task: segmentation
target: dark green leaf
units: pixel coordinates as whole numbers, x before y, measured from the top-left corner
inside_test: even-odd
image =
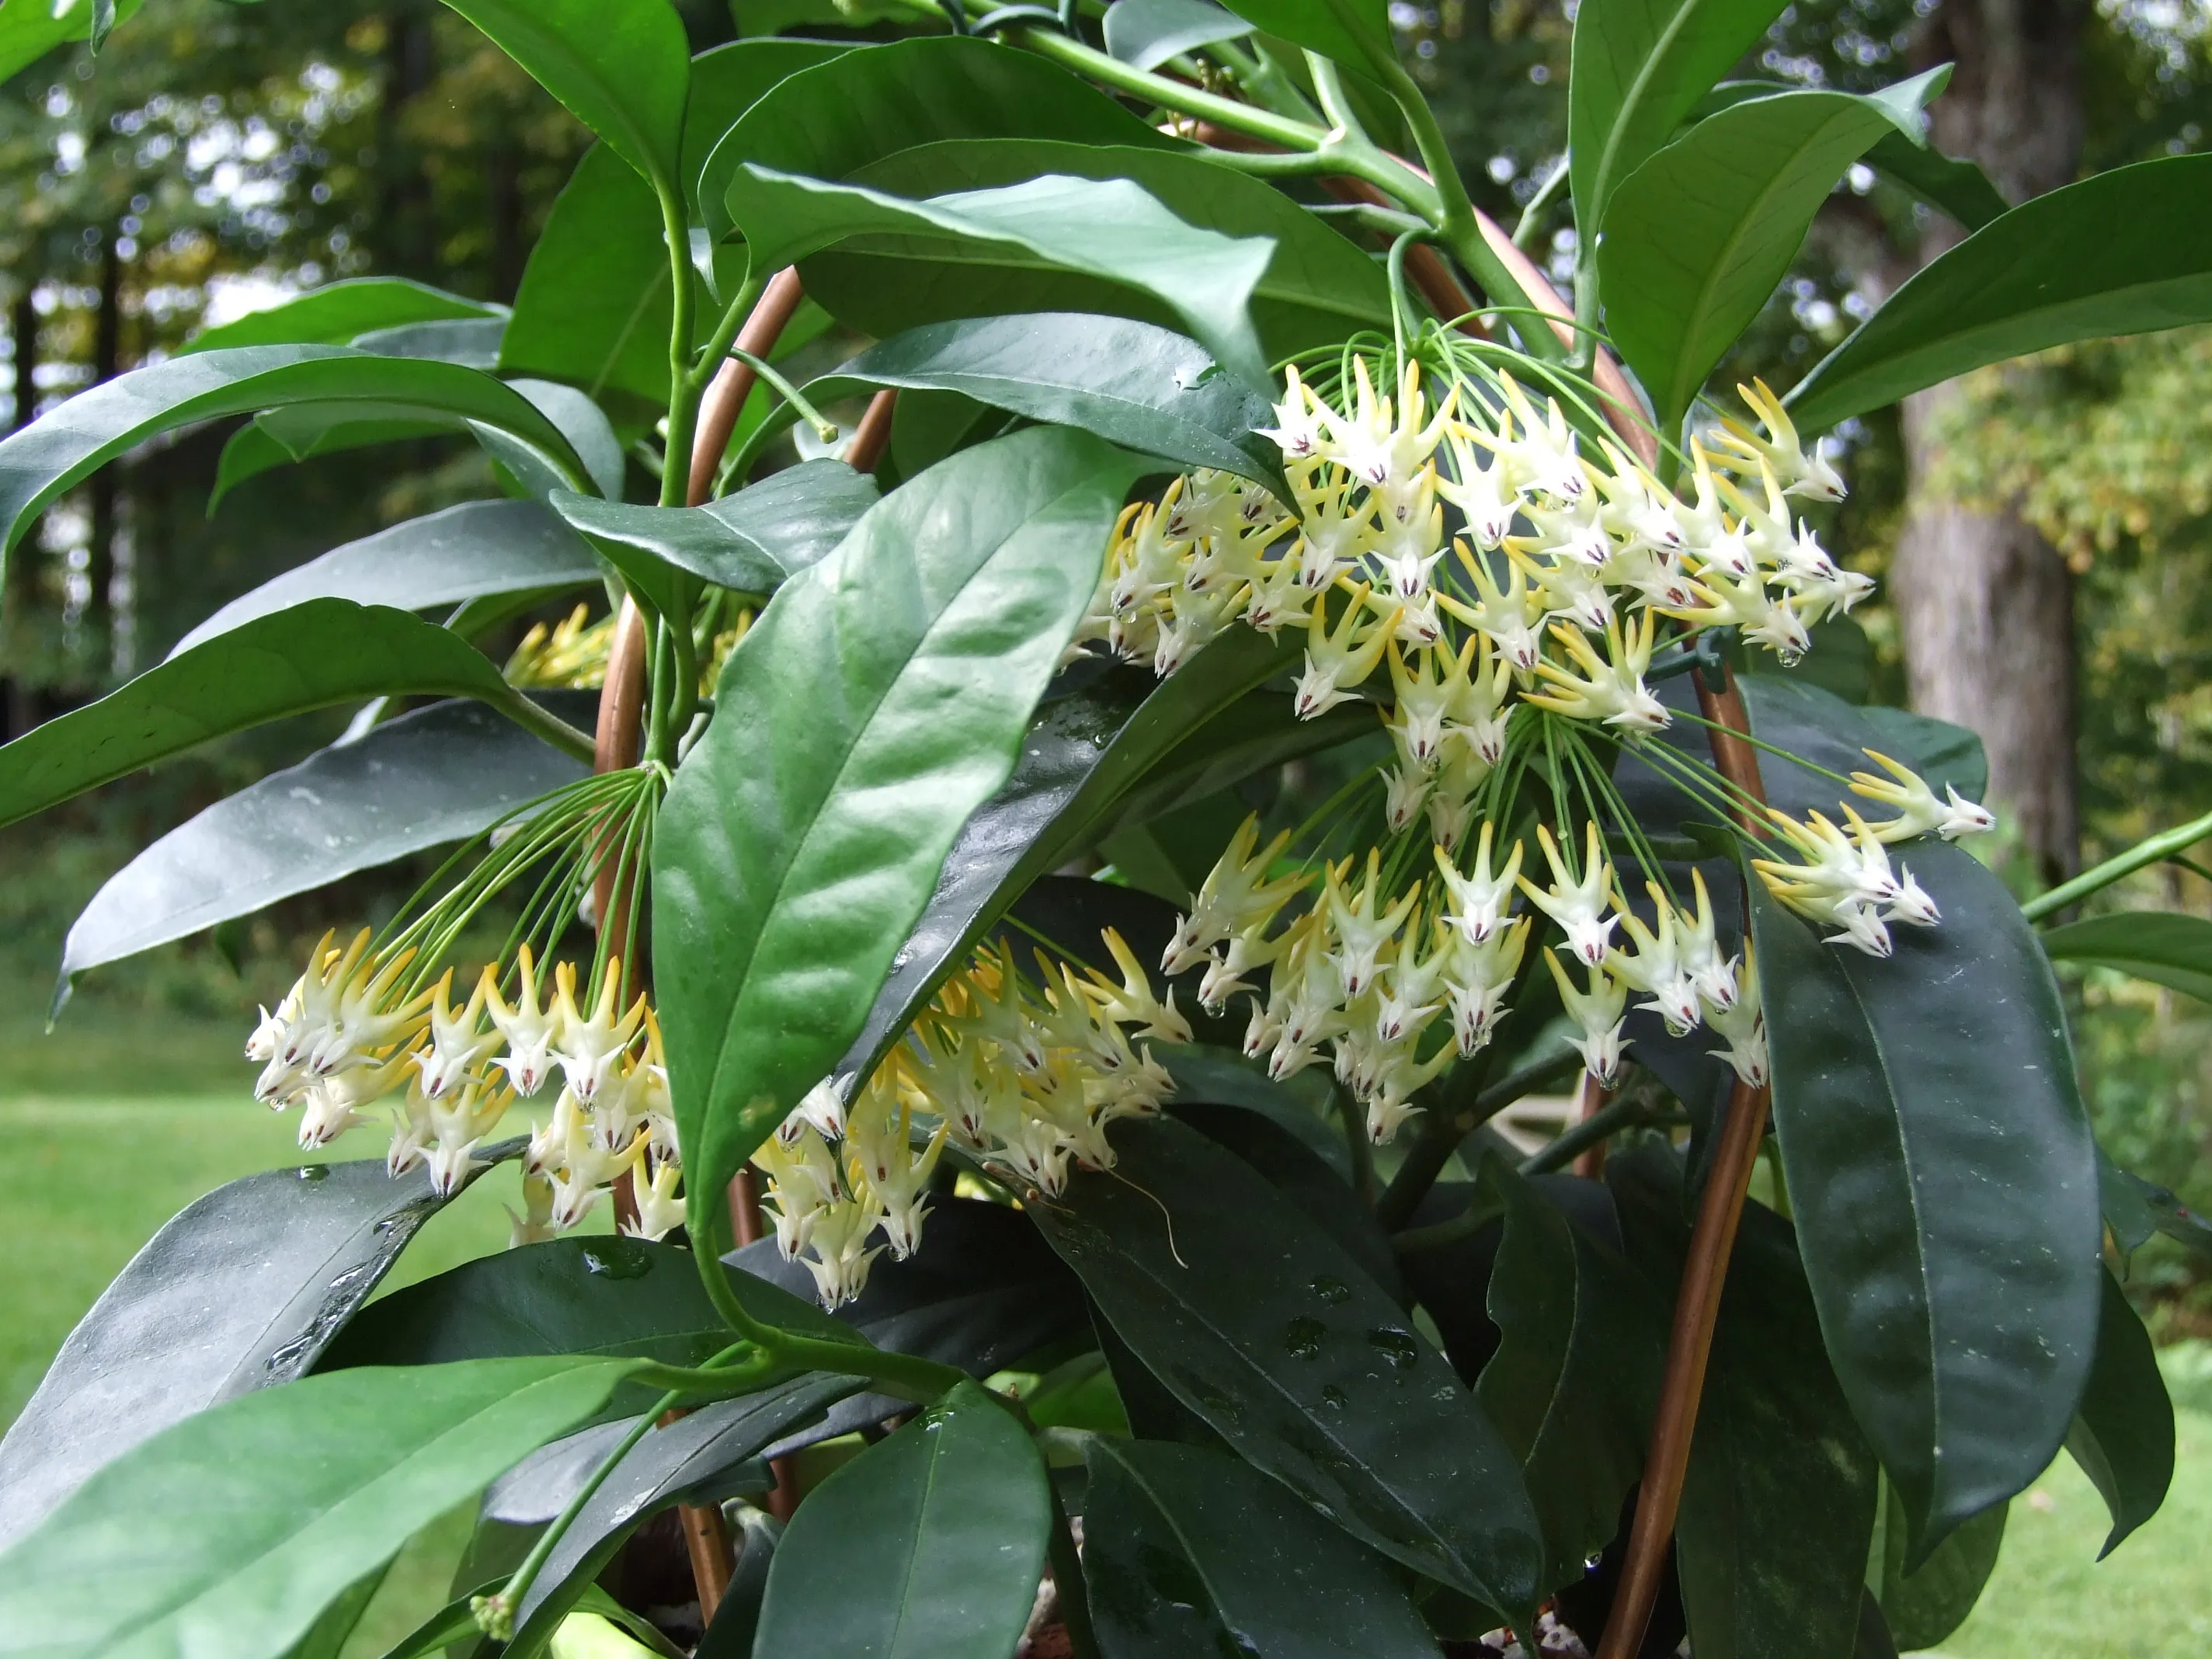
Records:
[[[785,470],[732,495],[697,507],[670,508],[623,505],[564,493],[553,497],[552,506],[633,579],[651,577],[652,566],[671,567],[734,592],[765,598],[795,572],[817,562],[841,541],[878,498],[873,481],[840,461],[819,458]]]
[[[0,1544],[21,1536],[97,1469],[162,1429],[211,1404],[302,1376],[375,1288],[410,1239],[445,1203],[420,1173],[392,1181],[380,1160],[285,1168],[235,1181],[196,1201],[164,1225],[112,1282],[71,1334],[0,1446]],[[482,1152],[488,1163],[515,1154],[524,1144],[518,1139]]]
[[[332,550],[268,581],[222,607],[185,635],[170,653],[172,659],[247,622],[317,598],[336,598],[410,611],[447,606],[486,594],[581,586],[598,581],[600,572],[588,549],[547,508],[533,501],[468,502],[398,525]]]
[[[1988,763],[1981,738],[1971,729],[1907,710],[1869,704],[1858,711],[1875,735],[1874,747],[1900,760],[1919,773],[1938,795],[1954,787],[1965,799],[1979,801],[1988,790]]]
[[[677,1246],[617,1237],[564,1237],[471,1261],[383,1298],[361,1314],[326,1351],[318,1368],[328,1370],[369,1365],[426,1365],[469,1359],[562,1354],[647,1358],[673,1365],[701,1365],[732,1339],[708,1298],[692,1255]],[[756,1318],[787,1329],[843,1340],[851,1330],[805,1301],[744,1273],[731,1273],[734,1291]]]
[[[1213,44],[1243,38],[1253,32],[1254,25],[1208,0],[1118,0],[1108,8],[1103,27],[1104,42],[1109,54],[1141,70],[1152,70],[1173,57]]]
[[[961,1383],[918,1419],[830,1476],[794,1515],[774,1557],[760,1618],[757,1650],[793,1659],[967,1659],[1012,1651],[1024,1627],[1042,1571],[1052,1503],[1042,1461],[1012,1414],[973,1383]]]
[[[2108,968],[2185,993],[2201,1000],[2212,1001],[2212,921],[2180,913],[2125,911],[2088,918],[2053,929],[2040,936],[2045,951],[2053,960]]]
[[[445,701],[377,726],[356,742],[326,748],[221,800],[149,846],[106,883],[73,923],[65,943],[57,991],[58,1008],[76,975],[234,918],[253,915],[277,901],[426,848],[478,834],[506,813],[584,774],[585,767],[478,703]]]
[[[217,736],[319,708],[384,694],[459,696],[506,706],[520,700],[493,665],[459,636],[403,611],[318,598],[242,624],[139,676],[105,698],[36,727],[0,748],[0,823],[10,823]]]
[[[1137,320],[1084,313],[1048,313],[945,322],[917,327],[874,346],[806,388],[817,403],[876,386],[945,391],[1034,420],[1080,428],[1122,447],[1183,464],[1231,471],[1284,493],[1279,454],[1270,441],[1254,435],[1254,428],[1273,423],[1272,406],[1221,371],[1202,348],[1183,336]]]
[[[325,1609],[304,1638],[288,1650],[283,1659],[338,1659],[390,1571],[388,1565],[365,1575]]]
[[[1576,14],[1572,37],[1568,115],[1571,187],[1582,235],[1594,236],[1613,193],[1620,183],[1667,143],[1716,81],[1756,45],[1782,8],[1778,0],[1589,0]]]
[[[1254,292],[1250,310],[1262,347],[1272,361],[1316,346],[1335,346],[1356,331],[1390,327],[1387,280],[1380,264],[1344,236],[1272,187],[1195,157],[1159,149],[1024,138],[935,143],[890,156],[861,169],[851,181],[902,198],[1006,186],[1044,176],[1132,180],[1184,222],[1239,238],[1272,238],[1275,250]],[[1127,287],[1076,270],[1041,267],[1033,258],[1011,264],[948,258],[942,245],[873,242],[815,256],[804,267],[810,292],[848,323],[883,338],[918,325],[958,318],[1047,310],[1130,315],[1173,327],[1178,319],[1168,307]]]
[[[610,500],[621,500],[626,475],[626,459],[622,442],[606,416],[592,398],[577,388],[544,380],[520,378],[507,382],[557,428],[586,465],[588,478],[599,495]],[[532,493],[541,499],[553,489],[567,487],[571,481],[531,450],[498,430],[478,422],[472,425],[477,437],[494,459],[529,483]]]
[[[1942,912],[1939,927],[1897,928],[1896,956],[1883,961],[1830,946],[1753,883],[1751,909],[1772,1062],[1773,1112],[1809,1280],[1837,1376],[1893,1481],[1919,1559],[1954,1526],[2020,1490],[2043,1471],[2064,1437],[2094,1353],[2100,1291],[2096,1169],[2055,983],[2016,905],[1995,876],[1956,848],[1920,843],[1905,861]]]
[[[2009,204],[1980,167],[1971,161],[1953,158],[1923,143],[1916,143],[1901,134],[1884,135],[1863,157],[1869,167],[1944,213],[1969,232],[1978,231],[2009,210]]]
[[[425,322],[492,319],[502,315],[501,308],[402,277],[368,276],[341,280],[307,291],[276,306],[200,331],[179,349],[179,356],[245,346],[289,344],[346,344],[366,332]]]
[[[421,321],[369,330],[349,342],[359,349],[388,356],[429,358],[487,370],[496,368],[507,319],[503,313],[492,317]]]
[[[592,0],[447,0],[447,3],[471,21],[637,172],[680,199],[680,156],[690,66],[687,35],[675,7],[659,0],[611,7]]]
[[[1733,1251],[1705,1378],[1676,1533],[1678,1571],[1693,1648],[1718,1659],[1786,1654],[1807,1659],[1850,1659],[1861,1633],[1869,1536],[1876,1521],[1879,1469],[1828,1363],[1816,1312],[1789,1225],[1763,1205],[1747,1204]],[[1606,1179],[1618,1198],[1626,1244],[1661,1297],[1671,1302],[1689,1243],[1680,1164],[1664,1146],[1648,1139],[1607,1160]]]
[[[99,467],[149,438],[200,421],[297,402],[372,405],[378,419],[403,416],[443,421],[477,421],[507,432],[541,450],[580,488],[590,474],[559,431],[523,395],[481,371],[429,361],[387,358],[333,346],[270,346],[191,355],[128,372],[77,395],[0,443],[0,556],[13,549],[47,504]]]
[[[1876,1537],[1879,1555],[1878,1583],[1874,1584],[1887,1625],[1899,1650],[1926,1650],[1946,1639],[1962,1624],[1979,1597],[1996,1563],[2006,1524],[2008,1507],[2002,1502],[1965,1521],[1922,1563],[1906,1573],[1908,1529],[1893,1488],[1885,1486]]]
[[[1395,51],[1388,8],[1379,0],[1235,0],[1230,9],[1270,34],[1321,54],[1351,70],[1370,70],[1377,55],[1387,59]]]
[[[1538,1597],[1541,1554],[1537,1523],[1511,1450],[1439,1356],[1412,1332],[1401,1310],[1358,1270],[1358,1263],[1238,1158],[1172,1120],[1117,1125],[1115,1172],[1073,1176],[1064,1200],[1030,1206],[1039,1228],[1075,1270],[1114,1331],[1168,1389],[1259,1470],[1273,1476],[1358,1539],[1509,1614],[1527,1614]]]
[[[706,223],[697,188],[702,169],[720,140],[754,103],[790,76],[854,49],[845,43],[823,40],[768,38],[736,40],[702,53],[692,59],[690,92],[684,124],[681,178],[695,222]]]
[[[2100,1147],[2098,1155],[2101,1208],[2124,1258],[2157,1233],[2162,1233],[2201,1255],[2212,1259],[2212,1224],[2182,1202],[2175,1193],[2113,1164]]]
[[[1793,416],[1802,429],[1816,431],[1984,365],[2077,340],[2157,331],[2212,319],[2212,218],[2176,210],[2176,204],[2202,199],[2212,180],[2212,155],[2170,156],[2116,168],[2045,194],[2010,210],[1921,269],[1790,394]]]
[[[1477,1195],[1503,1207],[1504,1232],[1488,1285],[1487,1307],[1502,1341],[1476,1384],[1477,1397],[1519,1460],[1542,1527],[1547,1555],[1542,1589],[1553,1589],[1580,1582],[1587,1559],[1613,1539],[1626,1495],[1640,1478],[1666,1342],[1662,1309],[1618,1253],[1581,1228],[1492,1152],[1483,1159]]]
[[[969,35],[915,38],[855,52],[792,75],[758,99],[714,149],[700,170],[697,188],[705,225],[718,240],[732,232],[726,192],[744,163],[828,179],[843,179],[869,163],[897,152],[945,139],[1017,137],[1060,138],[1079,144],[1161,145],[1168,142],[1097,88],[1034,54]]]
[[[851,184],[834,184],[747,162],[732,177],[727,193],[732,213],[745,227],[755,259],[778,267],[857,237],[921,237],[943,245],[938,257],[1010,267],[1068,270],[1128,288],[1167,307],[1223,364],[1259,386],[1268,380],[1249,313],[1250,295],[1273,257],[1273,243],[1264,238],[1233,238],[1186,222],[1131,179],[1049,175],[1002,187],[908,199]]]
[[[1109,530],[1141,464],[1084,433],[1036,428],[955,455],[872,507],[834,553],[788,580],[723,667],[716,718],[679,770],[660,815],[654,850],[654,943],[671,1079],[690,1177],[695,1237],[720,1237],[720,1193],[753,1149],[854,1040],[967,816],[1006,782],[1036,702],[1094,589]]]
[[[1103,1659],[1188,1659],[1199,1655],[1261,1654],[1270,1659],[1436,1659],[1441,1650],[1404,1590],[1383,1563],[1346,1540],[1276,1484],[1228,1455],[1194,1447],[1100,1438],[1090,1443],[1085,1520],[1085,1576],[1091,1615]]]
[[[92,1477],[36,1530],[0,1555],[0,1624],[18,1651],[94,1659],[190,1650],[216,1631],[229,1659],[275,1659],[311,1629],[321,1610],[396,1552],[409,1536],[532,1449],[599,1409],[629,1368],[626,1361],[520,1359],[405,1370],[373,1369],[317,1377],[231,1401],[169,1428]]]
[[[2174,1413],[2148,1334],[2116,1280],[2106,1274],[2095,1362],[2065,1444],[2104,1498],[2114,1523],[2100,1552],[2100,1560],[2160,1509],[2172,1480],[2175,1458]]]
[[[1949,73],[1943,68],[1869,98],[1820,90],[1789,92],[1740,103],[1711,115],[1624,178],[1607,202],[1596,258],[1608,331],[1654,401],[1662,430],[1674,431],[1714,366],[1767,301],[1798,252],[1814,214],[1848,167],[1887,131],[1917,133],[1918,107]]]
[[[738,1534],[732,1540],[738,1553],[733,1574],[692,1659],[751,1659],[768,1576],[782,1534],[782,1522],[749,1505],[738,1516]]]
[[[1905,710],[1852,706],[1802,678],[1753,673],[1737,677],[1755,736],[1811,764],[1803,766],[1776,757],[1763,765],[1770,798],[1777,807],[1796,817],[1815,808],[1838,818],[1842,801],[1869,809],[1872,804],[1843,788],[1822,772],[1847,775],[1856,769],[1881,775],[1865,753],[1869,749],[1888,755],[1919,772],[1939,793],[1954,785],[1967,799],[1979,799],[1986,786],[1986,763],[1979,738],[1966,728]]]
[[[259,474],[307,459],[349,450],[450,434],[459,422],[410,418],[362,418],[362,406],[302,404],[266,412],[239,428],[225,444],[206,507],[210,517],[234,489]]]

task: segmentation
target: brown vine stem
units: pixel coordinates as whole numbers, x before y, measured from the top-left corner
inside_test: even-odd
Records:
[[[1631,1659],[1642,1644],[1678,1511],[1728,1265],[1768,1115],[1769,1091],[1738,1082],[1733,1088],[1719,1146],[1702,1194],[1676,1300],[1663,1381],[1622,1576],[1597,1659]],[[1702,714],[1716,727],[1710,733],[1716,767],[1740,793],[1764,805],[1765,798],[1755,750],[1737,733],[1748,733],[1748,721],[1731,672],[1724,670],[1722,687],[1717,691],[1694,673]],[[1735,808],[1740,823],[1753,828],[1752,808],[1746,802]]]

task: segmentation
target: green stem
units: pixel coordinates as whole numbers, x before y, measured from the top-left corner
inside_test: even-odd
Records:
[[[1305,58],[1324,115],[1334,128],[1363,142],[1372,143],[1349,103],[1342,85],[1340,69],[1334,61],[1319,53],[1307,50]]]
[[[1323,118],[1305,93],[1271,52],[1255,42],[1249,56],[1232,42],[1224,41],[1207,46],[1204,50],[1231,74],[1250,96],[1274,112],[1292,119],[1318,121]]]
[[[684,506],[688,488],[693,434],[702,386],[694,380],[692,356],[694,301],[688,219],[683,201],[665,185],[659,191],[672,273],[672,311],[669,343],[671,389],[659,505]]]
[[[765,288],[766,278],[750,274],[732,298],[708,342],[688,372],[688,378],[702,394],[732,352],[733,343]]]
[[[1564,191],[1569,181],[1570,169],[1566,157],[1562,155],[1560,161],[1525,206],[1512,234],[1513,243],[1525,252],[1529,250],[1541,228],[1541,218],[1551,205]]]
[[[594,739],[540,707],[520,690],[511,689],[507,696],[495,701],[495,706],[516,723],[562,751],[588,764],[595,758]]]
[[[1432,1112],[1430,1123],[1376,1206],[1376,1218],[1387,1231],[1395,1231],[1410,1218],[1458,1146],[1485,1121],[1535,1088],[1570,1073],[1582,1064],[1579,1056],[1571,1051],[1530,1065],[1480,1091],[1466,1106],[1441,1105]]]
[[[1551,1142],[1522,1162],[1518,1169],[1524,1176],[1549,1172],[1565,1166],[1585,1151],[1608,1138],[1613,1132],[1638,1120],[1644,1111],[1644,1103],[1638,1097],[1625,1096],[1612,1102],[1590,1116],[1574,1124]]]
[[[2180,852],[2212,834],[2212,813],[2154,836],[2021,906],[2023,914],[2032,922],[2068,908],[2130,873]]]
[[[840,434],[836,423],[828,421],[792,383],[765,360],[750,352],[732,346],[726,349],[726,355],[747,364],[803,418],[813,426],[819,439],[825,444],[835,442]]]
[[[1022,24],[1006,30],[1007,41],[1052,59],[1093,80],[1157,105],[1296,151],[1317,151],[1329,135],[1323,130],[1136,68],[1057,32]]]

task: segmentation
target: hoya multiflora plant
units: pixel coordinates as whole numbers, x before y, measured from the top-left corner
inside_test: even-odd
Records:
[[[75,398],[0,445],[8,544],[94,469],[163,431],[232,417],[221,489],[295,459],[450,428],[481,443],[504,492],[337,549],[224,607],[147,675],[0,750],[0,819],[14,820],[219,734],[320,706],[358,709],[346,739],[207,810],[119,872],[70,933],[63,978],[425,848],[456,849],[390,921],[325,935],[245,1037],[253,1092],[341,1158],[227,1186],[177,1217],[102,1297],[0,1449],[0,1626],[45,1654],[336,1655],[407,1539],[461,1503],[480,1517],[447,1606],[394,1650],[973,1654],[1504,1650],[1851,1655],[1940,1640],[1979,1593],[2008,1499],[2066,1447],[2106,1494],[2116,1541],[2156,1510],[2172,1468],[2172,1413],[2118,1276],[2150,1231],[2202,1236],[2169,1197],[2100,1162],[2081,1113],[2049,954],[2202,979],[2203,923],[2033,927],[2203,830],[2176,830],[2026,907],[1954,842],[1994,826],[1970,734],[1860,701],[1848,611],[1872,589],[1819,527],[1847,483],[1826,428],[1966,368],[2084,334],[2168,324],[2205,275],[2187,238],[2120,258],[2081,227],[2150,221],[2197,185],[2197,157],[2124,168],[1997,217],[1916,279],[1790,394],[1704,383],[1782,277],[1821,200],[1857,156],[1986,218],[1920,131],[1942,71],[1870,97],[1728,82],[1769,10],[1589,0],[1576,16],[1567,192],[1581,255],[1570,302],[1468,203],[1432,118],[1365,0],[964,10],[903,0],[866,40],[753,39],[692,58],[665,0],[454,0],[599,136],[547,223],[513,311],[376,277],[312,291]],[[475,1180],[511,1184],[512,1248],[369,1303],[422,1222]]]

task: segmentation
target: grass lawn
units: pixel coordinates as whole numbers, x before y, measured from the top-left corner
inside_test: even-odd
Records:
[[[0,1100],[0,1143],[10,1147],[14,1197],[0,1218],[0,1423],[13,1419],[69,1329],[135,1250],[173,1212],[210,1188],[248,1172],[301,1162],[292,1121],[252,1105],[242,1088],[234,1094],[148,1099],[40,1096]],[[2212,1574],[2203,1566],[2203,1540],[2212,1534],[2212,1412],[2181,1413],[2180,1470],[2165,1510],[2106,1563],[2094,1561],[2107,1522],[2091,1486],[2065,1458],[2014,1506],[1996,1575],[1972,1617],[1942,1649],[1952,1659],[2195,1659],[2212,1646]],[[376,1655],[441,1603],[467,1530],[465,1513],[425,1530],[398,1563],[347,1655]],[[490,1174],[427,1227],[386,1282],[395,1288],[504,1245],[514,1175],[507,1170]],[[359,1130],[334,1150],[338,1158],[380,1157],[381,1140]],[[103,1171],[132,1170],[130,1181],[108,1183]]]

